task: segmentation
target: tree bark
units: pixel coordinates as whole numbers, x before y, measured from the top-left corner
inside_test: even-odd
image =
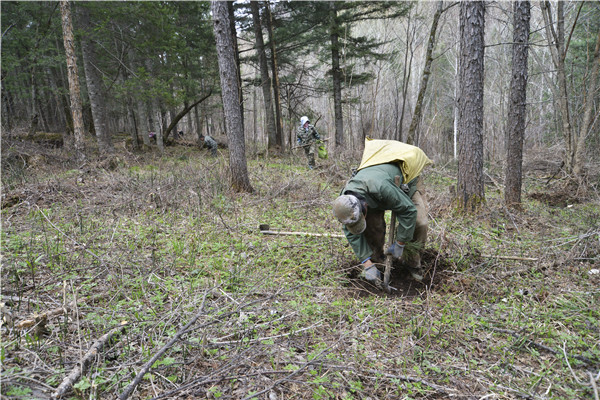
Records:
[[[585,141],[592,129],[594,124],[593,112],[594,106],[594,98],[597,86],[597,80],[600,69],[600,30],[599,30],[593,58],[591,75],[587,87],[587,93],[585,102],[584,115],[577,142],[574,158],[573,172],[576,177],[585,174]]]
[[[407,94],[411,76],[414,51],[412,47],[412,42],[415,36],[414,27],[413,27],[411,32],[412,20],[408,17],[406,31],[406,48],[404,58],[402,88],[402,103],[399,120],[396,129],[396,139],[402,141],[403,137],[404,120],[408,98]]]
[[[271,59],[272,81],[275,107],[276,137],[276,143],[282,150],[284,146],[283,135],[283,126],[282,121],[283,119],[281,105],[281,99],[278,67],[277,58],[277,53],[274,39],[273,28],[273,20],[269,2],[268,0],[265,3],[265,7],[267,26],[268,35],[271,54]]]
[[[460,47],[459,70],[459,122],[459,148],[457,198],[459,208],[465,211],[474,211],[485,201],[483,165],[483,98],[484,66],[484,38],[485,4],[480,1],[462,2],[460,6]]]
[[[433,60],[433,50],[435,46],[436,34],[440,17],[443,11],[443,0],[437,1],[437,7],[435,11],[429,36],[425,59],[425,64],[423,70],[422,77],[415,107],[410,127],[407,136],[406,143],[414,145],[416,132],[420,124],[422,114],[422,110],[425,92],[426,92],[431,71],[431,67]]]
[[[267,58],[265,52],[265,48],[263,38],[262,28],[260,20],[260,13],[258,3],[257,1],[250,1],[250,6],[254,25],[254,29],[256,44],[256,49],[259,62],[259,66],[261,77],[261,84],[265,106],[265,110],[267,125],[268,148],[272,148],[276,146],[276,129],[274,116],[273,103],[271,92],[271,79],[269,75],[269,70]]]
[[[330,39],[332,59],[332,74],[333,90],[334,108],[335,130],[335,143],[337,148],[343,148],[345,140],[344,136],[343,115],[342,105],[340,60],[339,49],[339,34],[338,32],[339,26],[336,6],[334,1],[330,1]]]
[[[214,32],[216,43],[225,119],[225,126],[229,144],[231,182],[233,189],[239,192],[252,192],[253,190],[248,177],[247,164],[245,152],[245,144],[243,127],[242,123],[243,117],[240,106],[238,75],[235,62],[235,50],[231,33],[227,2],[221,1],[215,1],[210,4],[213,15]]]
[[[526,124],[526,93],[528,77],[528,44],[530,20],[530,1],[518,1],[513,3],[513,33],[512,56],[512,72],[506,137],[507,159],[505,178],[504,200],[508,207],[520,208],[521,202],[523,146]]]
[[[78,162],[85,160],[84,147],[83,124],[82,109],[77,61],[74,44],[73,26],[71,18],[70,6],[68,1],[61,1],[60,4],[62,20],[63,39],[65,48],[68,71],[68,77],[71,105],[71,109],[73,117],[74,143],[75,157]]]
[[[575,152],[575,142],[571,122],[569,106],[567,80],[565,68],[565,62],[564,27],[564,5],[562,1],[557,1],[557,29],[554,28],[550,3],[542,0],[541,5],[542,13],[544,17],[546,34],[553,62],[555,67],[558,87],[558,98],[554,99],[558,107],[559,111],[562,132],[565,142],[566,149],[565,164],[568,172],[572,172]]]
[[[191,105],[186,106],[183,110],[176,115],[173,116],[171,121],[169,125],[165,130],[164,137],[168,137],[171,131],[176,127],[178,122],[193,108],[208,98],[213,93],[211,88],[208,93],[200,99]]]
[[[227,1],[227,9],[229,20],[229,32],[231,36],[233,49],[234,49],[234,57],[236,69],[236,73],[238,85],[238,102],[242,119],[241,121],[242,131],[244,131],[244,100],[242,88],[241,68],[241,64],[239,54],[239,49],[237,37],[237,31],[235,25],[235,16],[234,12],[233,1]]]
[[[89,10],[86,5],[78,5],[80,21],[80,25],[84,33],[81,40],[84,70],[93,119],[95,133],[100,154],[109,153],[113,151],[113,147],[110,134],[108,131],[105,101],[105,95],[102,88],[102,80],[97,68],[98,65],[95,45],[91,37],[91,23]]]

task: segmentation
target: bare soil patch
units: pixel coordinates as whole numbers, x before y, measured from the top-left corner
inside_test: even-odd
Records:
[[[422,265],[425,271],[425,274],[422,282],[415,280],[410,274],[401,261],[395,260],[390,278],[390,286],[395,289],[388,293],[378,288],[374,285],[360,278],[360,267],[354,268],[352,263],[348,263],[342,266],[342,269],[349,271],[348,276],[349,280],[348,287],[351,288],[352,296],[358,297],[374,295],[392,298],[404,298],[408,300],[418,296],[425,296],[427,292],[439,290],[451,277],[453,267],[451,263],[447,261],[445,256],[434,249],[428,248],[422,253]],[[382,273],[385,269],[385,266],[379,266]]]

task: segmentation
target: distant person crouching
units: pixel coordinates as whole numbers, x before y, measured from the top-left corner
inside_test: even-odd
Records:
[[[200,135],[199,140],[200,138],[201,146],[206,146],[210,151],[212,156],[217,156],[217,148],[218,146],[216,141],[209,135]]]

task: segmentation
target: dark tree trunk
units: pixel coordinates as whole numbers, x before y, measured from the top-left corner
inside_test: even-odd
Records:
[[[171,131],[176,128],[178,123],[185,115],[189,113],[190,110],[202,102],[210,96],[212,92],[212,88],[207,94],[197,101],[191,105],[186,106],[183,110],[176,115],[172,114],[171,119],[169,126],[165,129],[165,133],[164,138],[168,137]]]
[[[267,126],[268,147],[271,148],[275,147],[276,143],[276,130],[273,107],[273,102],[271,92],[271,80],[269,74],[269,70],[262,33],[262,28],[260,20],[260,13],[258,3],[257,1],[251,1],[250,6],[253,19],[256,44],[256,49],[259,62],[259,66],[261,77],[261,83],[265,105],[265,111]]]
[[[530,19],[530,1],[518,1],[513,4],[513,33],[512,56],[512,72],[506,137],[507,157],[504,198],[508,207],[520,208],[521,200],[522,174],[522,164],[523,142],[526,124],[526,91],[528,76],[528,43]]]
[[[412,20],[408,18],[406,32],[406,47],[404,59],[402,89],[402,103],[399,120],[396,129],[396,139],[401,141],[403,140],[404,124],[404,120],[408,98],[408,90],[410,79],[411,79],[412,65],[414,51],[412,47],[412,43],[415,35],[413,27],[411,32]]]
[[[63,38],[66,55],[70,96],[71,102],[71,110],[73,117],[74,147],[76,160],[80,162],[85,159],[84,148],[83,122],[78,70],[74,43],[73,26],[71,16],[70,6],[68,1],[61,1],[60,4],[62,19]]]
[[[135,150],[139,150],[140,148],[139,136],[138,129],[138,125],[136,122],[135,114],[132,105],[128,105],[127,107],[129,119],[131,124],[130,130],[130,134],[132,139],[132,145]]]
[[[330,1],[330,35],[332,59],[332,70],[333,90],[334,108],[335,130],[335,141],[336,147],[343,148],[344,144],[344,132],[343,121],[341,77],[340,63],[339,46],[339,25],[336,6],[334,1]]]
[[[234,57],[236,69],[236,73],[238,85],[238,101],[242,118],[241,123],[242,127],[242,131],[244,131],[244,101],[242,88],[241,69],[241,65],[239,55],[239,49],[237,37],[237,31],[235,25],[235,16],[234,12],[233,1],[227,1],[227,10],[229,21],[229,32],[231,36],[232,44],[234,52]]]
[[[458,101],[459,115],[458,122],[459,148],[457,198],[459,207],[466,211],[477,209],[481,204],[485,202],[483,166],[483,93],[484,71],[484,38],[485,6],[482,1],[460,2],[460,46],[459,69],[459,97]]]
[[[243,118],[240,106],[238,74],[235,62],[235,50],[231,34],[229,16],[227,10],[227,3],[222,1],[215,1],[211,4],[220,76],[226,132],[229,144],[231,183],[235,191],[253,192],[248,176],[244,135],[242,122]]]
[[[265,8],[268,33],[271,55],[271,68],[273,80],[272,81],[273,87],[276,121],[276,143],[282,150],[284,146],[283,135],[283,119],[281,105],[281,100],[277,54],[274,38],[273,29],[273,20],[271,11],[269,1],[265,1]]]
[[[102,88],[102,80],[97,68],[98,65],[95,45],[91,37],[91,23],[89,11],[86,5],[80,5],[79,8],[80,25],[84,33],[81,40],[84,70],[90,103],[94,129],[100,153],[109,153],[113,151],[113,147],[110,134],[108,131],[105,101],[105,95]]]

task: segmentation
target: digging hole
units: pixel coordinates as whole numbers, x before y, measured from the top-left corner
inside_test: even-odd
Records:
[[[425,270],[425,274],[422,282],[419,282],[412,278],[409,272],[400,261],[394,261],[390,279],[390,286],[396,289],[389,294],[366,281],[360,278],[360,269],[354,267],[357,263],[350,261],[341,265],[342,270],[348,271],[347,275],[348,279],[348,288],[351,289],[354,296],[359,297],[374,295],[394,297],[411,298],[421,295],[426,289],[435,290],[448,280],[449,276],[449,272],[452,268],[452,264],[446,260],[445,256],[434,249],[425,249],[422,255],[421,263]],[[383,273],[385,267],[380,265],[379,269]]]

